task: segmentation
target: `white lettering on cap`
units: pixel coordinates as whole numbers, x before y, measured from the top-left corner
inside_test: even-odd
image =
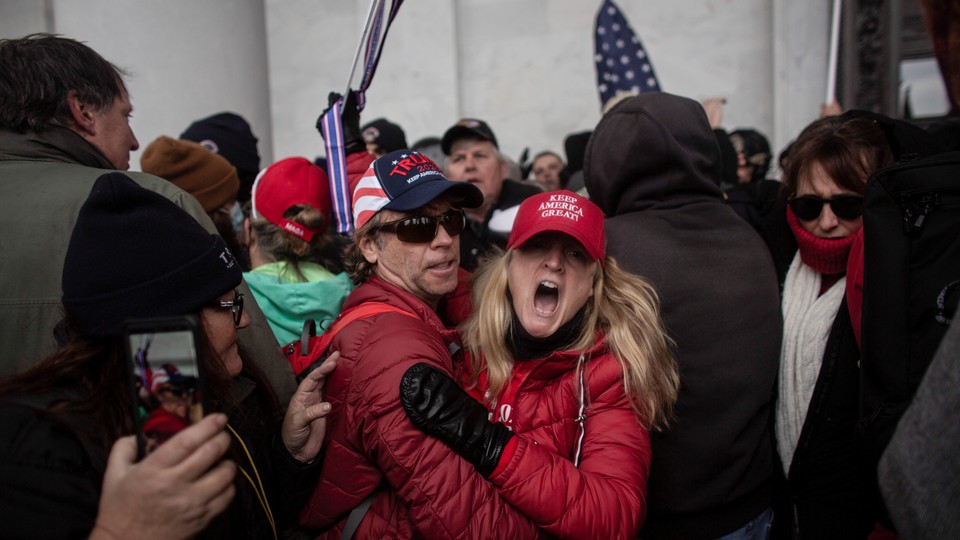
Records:
[[[301,237],[305,235],[305,229],[302,228],[288,221],[284,223],[283,228]]]
[[[577,222],[583,215],[583,210],[581,206],[576,204],[577,200],[572,197],[561,195],[551,196],[549,201],[542,202],[538,209],[541,217],[558,217],[568,219]]]
[[[228,248],[224,248],[223,252],[219,255],[219,259],[224,263],[226,268],[232,268],[236,262],[234,257]]]

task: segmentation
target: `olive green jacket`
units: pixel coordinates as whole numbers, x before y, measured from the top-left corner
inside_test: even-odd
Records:
[[[116,169],[97,149],[71,130],[60,127],[52,127],[42,133],[22,134],[0,128],[0,376],[21,371],[57,349],[53,329],[62,317],[61,298],[61,276],[65,255],[78,213],[98,176]],[[239,332],[239,343],[265,372],[284,406],[296,387],[289,364],[280,352],[269,325],[244,282],[240,290],[246,293],[245,311],[250,314],[251,325]],[[215,227],[196,199],[165,180],[145,173],[127,172],[128,176],[142,186],[167,197],[194,217],[210,232],[216,233]]]

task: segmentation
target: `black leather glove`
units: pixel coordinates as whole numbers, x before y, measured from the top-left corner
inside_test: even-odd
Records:
[[[400,397],[403,408],[414,425],[449,446],[473,465],[485,478],[494,471],[508,442],[514,434],[502,424],[489,422],[487,409],[463,391],[453,379],[443,372],[426,363],[418,363],[407,370],[401,380]]]
[[[341,118],[344,141],[344,155],[360,151],[366,151],[366,145],[361,136],[360,121],[360,115],[357,105],[357,99],[354,91],[350,90],[347,97],[342,106],[341,114]],[[317,119],[316,127],[322,138],[326,140],[326,136],[322,128],[323,119],[330,109],[343,95],[336,92],[330,92],[328,96],[328,105]]]

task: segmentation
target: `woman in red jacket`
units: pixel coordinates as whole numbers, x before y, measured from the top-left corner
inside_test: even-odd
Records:
[[[643,524],[650,459],[649,430],[666,426],[679,386],[679,375],[660,319],[657,295],[648,282],[622,271],[613,259],[604,256],[603,212],[586,198],[565,190],[534,195],[521,205],[504,255],[485,264],[474,277],[474,313],[461,330],[470,354],[468,390],[484,404],[477,403],[441,372],[423,363],[412,367],[403,377],[400,400],[415,425],[451,446],[497,486],[502,497],[552,536],[571,538],[635,538]]]

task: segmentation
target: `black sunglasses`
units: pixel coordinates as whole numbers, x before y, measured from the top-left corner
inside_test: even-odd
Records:
[[[210,303],[210,307],[225,309],[229,309],[232,313],[235,325],[239,326],[242,318],[243,310],[243,302],[244,294],[235,289],[235,295],[233,300],[216,300]]]
[[[432,241],[438,233],[438,226],[442,225],[447,234],[453,237],[459,235],[466,226],[466,218],[462,210],[454,209],[437,216],[425,215],[413,216],[381,224],[377,227],[377,231],[385,230],[389,232],[395,232],[399,240],[406,243],[427,243]]]
[[[839,195],[829,199],[824,199],[811,195],[791,197],[788,202],[797,218],[804,221],[814,221],[820,216],[824,204],[829,204],[834,214],[839,218],[845,220],[855,220],[863,215],[863,197],[854,195]]]

